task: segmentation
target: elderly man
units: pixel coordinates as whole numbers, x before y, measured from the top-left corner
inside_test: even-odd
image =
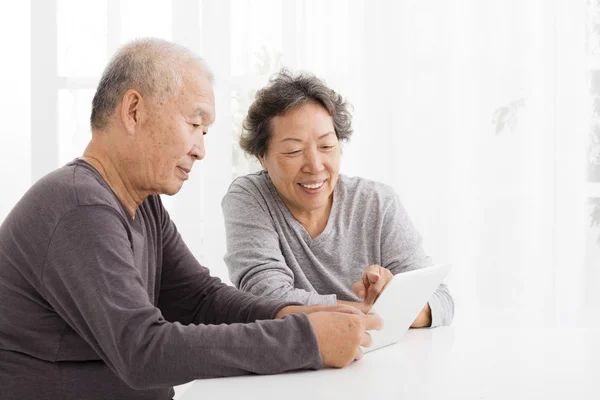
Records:
[[[211,76],[200,59],[185,48],[160,40],[150,39],[132,42],[121,49],[106,68],[94,98],[91,118],[92,138],[82,157],[40,179],[20,200],[0,228],[0,391],[2,399],[167,399],[173,396],[172,386],[197,378],[257,373],[268,374],[303,368],[341,367],[362,356],[359,345],[369,345],[370,338],[366,330],[380,328],[381,320],[344,306],[298,306],[293,303],[257,297],[221,283],[194,259],[162,204],[158,194],[176,194],[190,173],[194,162],[204,157],[204,138],[215,116]]]

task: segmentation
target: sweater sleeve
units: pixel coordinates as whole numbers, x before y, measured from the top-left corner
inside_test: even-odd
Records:
[[[227,252],[225,259],[231,279],[235,286],[244,291],[260,296],[266,296],[282,300],[297,302],[308,305],[317,304],[335,304],[338,297],[334,294],[323,295],[294,287],[294,275],[292,271],[287,265],[279,244],[279,237],[274,225],[273,219],[261,204],[260,200],[255,198],[250,192],[234,182],[223,199],[222,206],[226,230],[227,246]]]
[[[239,375],[249,373],[267,374],[306,368],[319,368],[322,363],[316,338],[306,315],[289,315],[282,319],[243,324],[198,325],[167,321],[158,308],[153,306],[145,289],[141,272],[134,265],[131,244],[123,217],[112,208],[101,206],[77,207],[64,216],[57,226],[51,240],[44,265],[43,278],[46,299],[67,324],[90,345],[99,356],[119,377],[133,388],[140,389],[175,385],[199,378]],[[227,309],[227,301],[234,301],[235,295],[220,295],[220,283],[211,284],[207,274],[197,275],[201,287],[214,289],[204,291],[204,302],[213,303],[204,308],[209,319],[220,320],[216,315],[220,306],[225,309],[226,319],[249,319],[262,316],[262,312],[251,308],[237,313],[233,307]],[[270,308],[265,315],[276,308]]]
[[[392,200],[385,210],[381,235],[381,253],[383,266],[389,269],[394,275],[405,272],[433,265],[431,259],[423,250],[421,237],[417,231],[397,196],[393,193]],[[446,284],[442,283],[436,290],[429,301],[432,315],[432,327],[451,324],[454,314],[454,302]]]
[[[161,280],[161,290],[159,300],[159,307],[167,320],[180,322],[184,324],[194,323],[199,324],[243,323],[266,319],[272,319],[284,306],[301,304],[296,302],[256,296],[239,290],[223,283],[219,278],[210,276],[210,271],[199,263],[188,248],[166,210],[162,208],[161,212],[162,216],[161,220],[163,240],[163,270]]]

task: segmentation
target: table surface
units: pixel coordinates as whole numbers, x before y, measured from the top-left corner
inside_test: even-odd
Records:
[[[491,399],[600,399],[600,329],[549,329],[540,328],[486,329],[443,327],[442,328],[409,330],[400,342],[367,354],[362,360],[342,369],[325,369],[317,371],[304,371],[266,376],[247,376],[194,381],[181,396],[180,400],[205,399],[247,399],[310,400],[338,398],[343,399]]]

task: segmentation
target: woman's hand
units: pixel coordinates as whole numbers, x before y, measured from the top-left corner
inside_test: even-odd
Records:
[[[352,287],[353,292],[361,299],[366,306],[370,308],[375,302],[384,289],[387,284],[393,278],[393,274],[387,269],[378,265],[370,265],[365,271],[361,280],[357,281]]]

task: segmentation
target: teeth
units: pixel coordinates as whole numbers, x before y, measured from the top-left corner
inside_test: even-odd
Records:
[[[301,186],[302,186],[309,189],[315,189],[320,188],[323,184],[325,182],[319,182],[321,183],[311,184],[301,184]]]

